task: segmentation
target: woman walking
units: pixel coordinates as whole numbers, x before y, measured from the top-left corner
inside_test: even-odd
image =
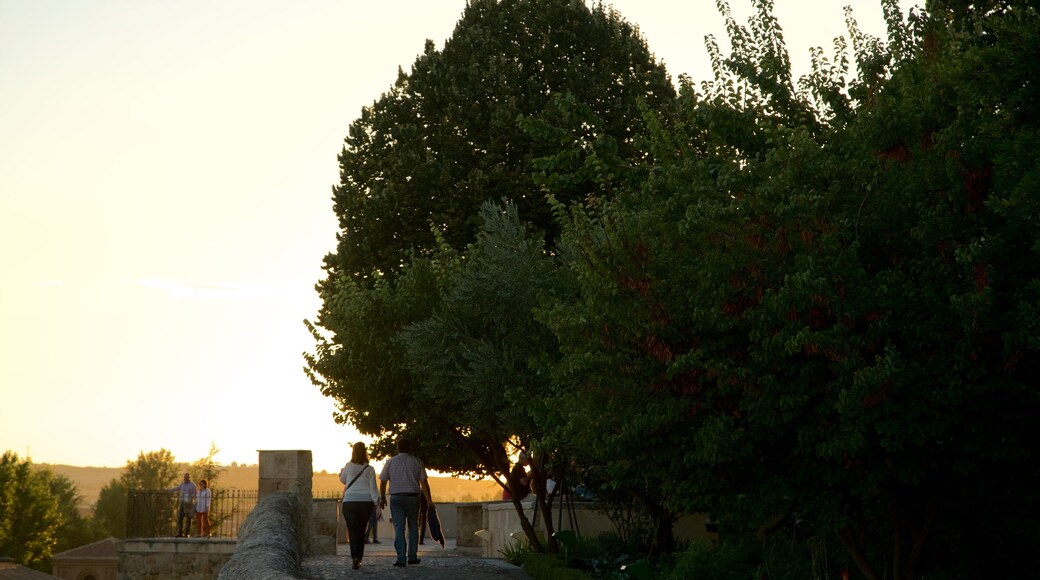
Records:
[[[359,442],[354,444],[351,459],[340,472],[340,481],[346,486],[343,495],[342,511],[347,529],[353,568],[359,570],[364,553],[365,533],[376,502],[379,498],[374,469],[369,464],[365,443]]]

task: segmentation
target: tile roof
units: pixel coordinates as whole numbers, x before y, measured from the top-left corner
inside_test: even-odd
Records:
[[[116,547],[116,539],[111,537],[96,542],[65,551],[54,555],[53,559],[56,561],[65,560],[95,559],[117,559],[118,555]]]
[[[53,580],[57,577],[33,569],[24,567],[13,563],[0,561],[0,580]]]

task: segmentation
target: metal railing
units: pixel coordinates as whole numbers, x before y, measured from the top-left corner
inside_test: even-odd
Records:
[[[126,538],[145,538],[174,537],[177,533],[178,499],[177,494],[164,490],[133,490],[128,491]],[[212,491],[211,507],[210,512],[210,537],[237,538],[239,528],[258,502],[258,490],[219,489]],[[192,535],[196,534],[194,520],[191,526]]]

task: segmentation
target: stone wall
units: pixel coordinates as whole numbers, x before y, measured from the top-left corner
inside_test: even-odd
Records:
[[[300,530],[303,553],[311,553],[311,541],[313,533],[312,514],[312,452],[308,450],[259,450],[259,465],[258,496],[261,501],[272,494],[288,493],[296,495],[302,500],[298,506],[300,511],[299,520],[304,523]]]
[[[456,503],[456,516],[457,520],[456,543],[457,547],[483,547],[484,542],[474,533],[487,527],[484,502]]]
[[[483,556],[490,558],[501,558],[504,549],[516,542],[526,540],[517,512],[512,502],[503,501],[482,503],[484,539],[478,540],[483,549]],[[574,502],[572,512],[565,511],[560,519],[561,502],[557,501],[551,514],[554,530],[562,529],[575,531],[579,536],[591,537],[606,532],[616,532],[616,527],[606,515],[596,509],[596,505],[591,502]],[[706,529],[706,516],[702,514],[693,514],[682,518],[675,524],[674,533],[678,539],[690,540],[696,538],[709,539],[713,537]],[[467,529],[463,529],[460,519],[457,545],[461,545],[463,535],[471,535],[477,531],[468,529],[475,521],[475,516],[471,515],[466,520]],[[545,536],[544,514],[539,514],[537,521],[533,522],[535,529]],[[528,518],[534,517],[534,504],[532,499],[522,502]]]
[[[212,580],[226,563],[231,559],[236,549],[236,541],[229,539],[187,539],[166,538],[162,539],[129,539],[118,542],[117,547],[118,555],[117,580],[130,580],[144,578],[151,580]]]
[[[300,497],[293,493],[284,492],[268,495],[260,500],[243,525],[238,540],[238,546],[233,555],[220,571],[218,580],[251,580],[256,579],[279,580],[292,580],[298,575],[303,554],[300,529],[306,527],[300,517],[302,511]]]
[[[341,500],[336,498],[321,498],[312,500],[312,521],[313,530],[309,554],[318,555],[335,555],[339,524],[342,519],[340,512]]]

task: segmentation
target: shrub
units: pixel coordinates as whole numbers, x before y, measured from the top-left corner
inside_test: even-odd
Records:
[[[529,552],[524,560],[523,570],[536,580],[592,580],[592,576],[578,569],[566,567],[558,555],[543,553]]]
[[[750,539],[731,538],[716,545],[703,540],[696,540],[683,552],[676,555],[674,568],[661,576],[666,580],[683,580],[689,578],[709,580],[739,580],[758,579],[781,580],[785,579],[800,580],[813,577],[811,555],[806,545],[781,538],[768,538],[761,542]]]

